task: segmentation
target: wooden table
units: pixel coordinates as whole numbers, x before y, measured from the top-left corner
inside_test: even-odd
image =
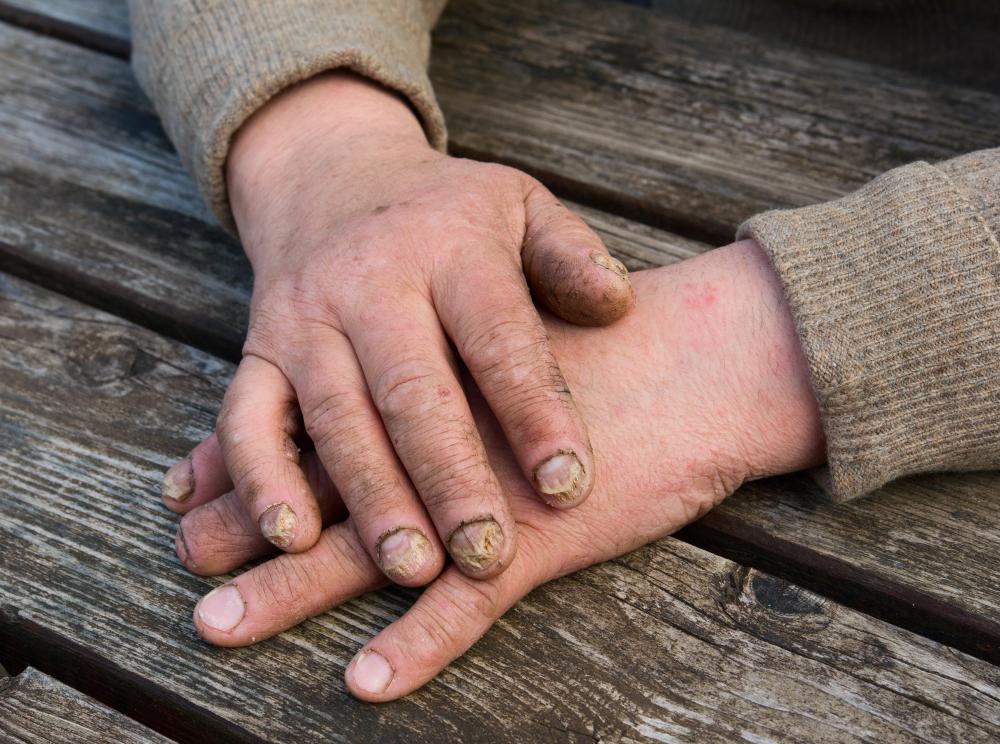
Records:
[[[175,518],[159,502],[162,471],[211,429],[245,329],[251,275],[238,247],[212,223],[127,67],[128,33],[123,0],[0,0],[0,661],[17,677],[0,681],[0,741],[152,741],[164,736],[190,741],[894,741],[977,742],[1000,738],[1000,475],[984,473],[910,479],[850,505],[825,505],[808,478],[799,476],[753,484],[678,536],[545,586],[508,613],[473,649],[427,687],[399,702],[374,707],[353,701],[342,684],[343,667],[362,643],[412,603],[412,592],[391,589],[360,598],[251,649],[218,649],[199,641],[189,619],[195,600],[221,581],[188,575],[172,553]],[[892,166],[998,145],[999,95],[686,20],[684,15],[602,0],[453,0],[436,34],[432,75],[450,124],[454,153],[513,164],[540,177],[583,214],[631,269],[682,259],[728,240],[739,221],[759,210],[835,198]]]

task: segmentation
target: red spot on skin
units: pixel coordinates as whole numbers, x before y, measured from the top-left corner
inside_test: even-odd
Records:
[[[437,391],[439,399],[448,399],[451,395],[451,391],[448,387],[444,386],[439,386]]]
[[[691,309],[698,310],[707,309],[715,304],[717,300],[717,288],[713,283],[709,282],[698,283],[692,282],[688,282],[683,285],[685,292],[684,305]]]

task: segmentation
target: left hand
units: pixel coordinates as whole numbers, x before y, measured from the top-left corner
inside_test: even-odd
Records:
[[[473,406],[493,466],[512,494],[512,508],[522,537],[520,550],[506,572],[487,580],[470,579],[452,564],[423,593],[410,610],[367,643],[345,670],[350,692],[367,701],[389,701],[417,689],[470,647],[508,608],[539,584],[639,547],[696,520],[747,480],[814,466],[823,461],[823,437],[806,365],[781,290],[762,250],[751,241],[744,241],[676,265],[633,275],[639,302],[637,312],[609,328],[583,330],[547,317],[553,347],[594,437],[599,486],[588,501],[570,513],[552,510],[537,500],[481,398]],[[285,554],[249,570],[203,598],[194,612],[198,631],[209,643],[238,647],[263,639],[385,583],[349,518],[326,528],[316,546],[302,554]],[[225,477],[221,456],[215,458],[220,497],[186,514],[178,531],[177,551],[186,566],[199,574],[222,574],[272,550],[231,494],[223,495]],[[321,469],[307,456],[302,463],[330,518],[344,511]]]

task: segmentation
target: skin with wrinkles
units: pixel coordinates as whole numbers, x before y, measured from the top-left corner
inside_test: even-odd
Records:
[[[530,295],[533,289],[562,319],[588,325],[608,324],[629,313],[635,301],[628,275],[589,228],[535,180],[512,168],[450,157],[431,149],[413,112],[396,95],[346,71],[317,76],[276,96],[246,122],[234,138],[227,163],[227,186],[236,224],[256,276],[244,357],[224,400],[216,436],[236,491],[271,544],[293,554],[307,550],[321,537],[320,501],[297,464],[297,442],[307,438],[350,510],[368,555],[393,579],[410,586],[425,584],[440,572],[448,552],[468,575],[486,579],[509,566],[516,549],[517,527],[508,503],[509,494],[492,467],[462,387],[460,361],[471,374],[510,441],[521,471],[528,478],[557,453],[573,453],[554,476],[568,485],[556,493],[537,483],[536,497],[562,510],[584,502],[594,486],[591,441]],[[425,540],[398,562],[378,554],[381,537],[404,527],[415,529]],[[170,507],[185,512],[205,499],[196,487],[183,502],[172,470],[163,488]],[[457,529],[483,517],[492,521],[490,530],[452,539]]]
[[[570,512],[551,509],[536,498],[487,406],[466,379],[467,389],[493,467],[507,487],[520,538],[519,549],[505,571],[485,580],[472,579],[450,565],[424,592],[409,611],[364,645],[345,673],[348,687],[357,697],[374,702],[395,699],[421,686],[472,645],[504,611],[539,584],[643,545],[699,518],[747,480],[819,465],[824,457],[822,431],[805,361],[778,282],[758,245],[745,241],[675,265],[633,275],[639,300],[636,312],[618,324],[602,329],[582,329],[548,317],[546,322],[553,346],[594,439],[598,487],[588,500]],[[378,567],[367,557],[351,517],[329,523],[314,548],[297,555],[279,555],[230,581],[244,604],[203,599],[194,617],[198,630],[209,643],[239,647],[267,637],[386,582]],[[224,573],[273,550],[257,536],[248,539],[237,510],[226,506],[239,498],[220,489],[182,519],[187,551],[180,560],[202,573]],[[335,511],[339,498],[308,451],[301,461],[313,487]],[[201,479],[215,478],[226,468],[218,444],[209,439],[200,452]],[[208,626],[201,616],[224,618],[225,631]],[[246,608],[235,626],[227,609]]]

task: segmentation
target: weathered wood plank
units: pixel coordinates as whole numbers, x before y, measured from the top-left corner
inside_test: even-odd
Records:
[[[765,208],[806,204],[839,196],[889,168],[918,159],[936,160],[999,144],[994,122],[1000,115],[1000,96],[935,83],[889,69],[821,53],[807,54],[795,47],[622,4],[577,0],[452,0],[435,33],[432,79],[447,116],[456,152],[513,163],[537,174],[572,197],[657,224],[721,240],[743,219]],[[69,13],[60,5],[61,21],[106,34],[120,33],[120,25],[103,22],[123,0],[98,0],[107,10]],[[45,2],[17,0],[45,15]]]
[[[17,677],[0,679],[0,742],[27,744],[54,742],[65,744],[95,744],[112,741],[126,743],[168,742],[166,738],[48,676],[28,667]]]
[[[0,216],[0,266],[234,359],[243,337],[251,279],[247,265],[235,243],[208,223],[191,185],[122,62],[13,29],[0,27]],[[786,574],[848,602],[987,658],[998,659],[1000,634],[996,577],[1000,572],[1000,476],[976,475],[910,481],[861,502],[839,506],[821,504],[816,489],[803,479],[773,481],[746,489],[685,536],[726,555],[738,549],[740,558]],[[705,246],[627,220],[577,206],[632,268],[691,255]],[[977,523],[983,533],[974,541],[966,537]],[[73,132],[64,130],[64,121],[73,121]]]
[[[1000,16],[994,3],[977,0],[958,0],[937,4],[850,2],[789,2],[785,0],[634,0],[638,4],[700,24],[715,24],[742,31],[763,40],[802,47],[840,55],[874,64],[896,67],[921,76],[934,78],[946,84],[957,84],[1000,93],[1000,77],[995,73],[1000,67]]]
[[[742,560],[803,583],[828,596],[1000,664],[1000,496],[1000,472],[923,476],[894,483],[863,499],[840,505],[829,505],[813,479],[803,475],[750,484],[716,510],[681,533],[685,539],[729,557]]]
[[[0,0],[0,20],[39,31],[51,36],[123,57],[128,56],[130,50],[128,17],[125,0],[102,0],[83,2],[76,0],[53,0],[42,3],[34,0]]]
[[[409,594],[388,590],[361,598],[251,649],[217,649],[198,641],[187,618],[197,597],[215,582],[187,574],[170,554],[174,518],[161,506],[156,491],[162,468],[209,430],[232,366],[225,362],[29,284],[0,275],[0,541],[0,575],[7,615],[0,638],[0,655],[42,656],[56,666],[61,655],[37,646],[42,642],[87,650],[86,664],[76,664],[76,677],[100,676],[109,694],[138,678],[154,692],[190,705],[185,717],[160,716],[165,735],[219,737],[239,732],[276,741],[568,741],[591,740],[804,741],[990,741],[1000,729],[1000,669],[670,538],[533,592],[438,680],[406,699],[386,706],[363,705],[347,697],[341,679],[344,665],[366,637],[405,609]]]

